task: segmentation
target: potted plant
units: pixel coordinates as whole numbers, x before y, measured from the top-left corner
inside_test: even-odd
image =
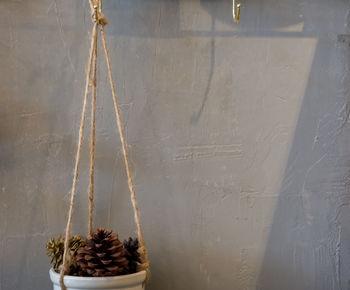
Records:
[[[138,239],[129,238],[122,243],[119,239],[117,234],[99,227],[98,229],[87,237],[73,236],[69,239],[69,250],[67,254],[68,263],[67,272],[64,278],[64,283],[68,290],[99,289],[122,290],[143,290],[146,276],[146,271],[140,269],[141,264]],[[50,278],[54,285],[53,290],[61,290],[59,273],[63,265],[64,243],[64,239],[59,235],[57,239],[50,239],[46,245],[47,254],[51,259],[52,268],[50,270]]]

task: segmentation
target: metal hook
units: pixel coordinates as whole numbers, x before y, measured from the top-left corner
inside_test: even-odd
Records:
[[[236,6],[236,0],[233,0],[233,18],[235,23],[238,24],[240,19],[241,3],[238,3]]]
[[[102,0],[98,0],[98,7],[99,13],[102,13]]]
[[[99,18],[99,13],[101,16],[102,12],[102,0],[97,0],[94,5],[93,7],[94,9],[94,13],[95,21],[98,22]]]
[[[93,17],[95,18],[96,24],[98,21],[98,5],[94,4],[94,12]]]
[[[94,4],[93,9],[94,7],[94,12],[93,17],[95,18],[96,24],[98,21],[98,5]]]

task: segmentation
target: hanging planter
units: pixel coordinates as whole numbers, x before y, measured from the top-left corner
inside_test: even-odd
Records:
[[[112,75],[108,49],[105,36],[104,27],[108,23],[102,13],[102,5],[101,0],[89,0],[94,22],[92,33],[84,98],[77,151],[76,156],[68,219],[64,238],[52,239],[46,245],[47,253],[51,258],[51,263],[53,267],[50,271],[50,277],[54,286],[53,290],[106,289],[141,290],[149,279],[150,273],[148,257],[142,230],[135,190],[128,158],[127,147]],[[93,230],[94,186],[95,152],[95,122],[97,79],[97,41],[99,28],[100,28],[114,104],[117,123],[122,146],[128,182],[138,235],[137,239],[130,238],[122,243],[117,234],[99,227],[94,233]],[[89,218],[88,225],[89,233],[88,237],[71,236],[71,228],[73,211],[79,171],[80,157],[84,134],[86,112],[90,85],[92,86],[91,114],[90,172],[89,195]]]
[[[64,276],[64,284],[68,290],[87,289],[104,289],[143,290],[146,277],[146,271],[142,270],[137,272],[140,265],[140,255],[138,252],[139,245],[137,239],[130,238],[122,244],[119,240],[117,235],[103,229],[99,228],[96,232],[91,234],[89,238],[82,238],[78,236],[71,237],[69,241],[69,249],[67,254],[69,262],[68,275]],[[59,272],[62,266],[64,250],[64,240],[59,236],[57,240],[51,239],[47,244],[47,253],[51,258],[53,268],[50,269],[50,277],[55,290],[61,289]]]

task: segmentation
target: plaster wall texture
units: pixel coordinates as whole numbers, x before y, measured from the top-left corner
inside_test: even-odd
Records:
[[[106,28],[115,80],[117,84],[134,177],[153,274],[148,290],[232,290],[332,290],[349,289],[350,249],[349,169],[350,165],[349,87],[349,1],[244,0],[240,25],[233,25],[230,0],[104,0],[104,8],[109,24]],[[0,290],[51,289],[44,246],[49,238],[63,232],[65,226],[81,110],[91,24],[88,0],[0,0]],[[95,223],[117,231],[122,239],[136,234],[104,58],[100,57],[98,76],[96,178],[96,212]],[[73,220],[73,232],[83,234],[87,231],[88,144],[86,140],[82,156],[78,195]]]

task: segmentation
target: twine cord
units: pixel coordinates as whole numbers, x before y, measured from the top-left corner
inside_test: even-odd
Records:
[[[90,83],[90,79],[92,63],[94,49],[97,38],[97,34],[98,30],[97,28],[98,24],[95,23],[92,34],[88,65],[86,81],[85,91],[81,121],[79,132],[79,136],[78,147],[76,155],[74,173],[71,194],[70,206],[69,211],[67,224],[65,234],[64,251],[63,260],[63,264],[60,273],[60,283],[62,290],[66,290],[67,289],[64,284],[64,275],[67,270],[68,262],[67,258],[67,254],[69,246],[70,233],[71,231],[72,217],[75,199],[78,175],[79,175],[79,168],[81,151],[83,138],[84,135],[85,119],[87,104],[88,95]]]
[[[90,85],[92,84],[91,122],[90,159],[89,201],[89,215],[88,226],[89,234],[92,233],[94,202],[94,187],[95,157],[95,143],[96,135],[95,131],[96,115],[97,77],[97,48],[98,26],[101,25],[101,31],[102,41],[106,59],[108,72],[114,105],[116,118],[122,147],[131,199],[134,213],[134,217],[137,228],[137,232],[140,245],[139,250],[141,261],[141,269],[146,271],[146,281],[148,281],[150,276],[150,267],[140,219],[139,209],[136,198],[135,188],[133,182],[127,150],[127,146],[118,103],[115,86],[113,81],[109,53],[105,36],[104,27],[108,22],[102,13],[97,8],[97,1],[89,0],[90,6],[92,13],[92,18],[94,22],[91,39],[91,43],[88,62],[84,97],[78,141],[78,146],[76,154],[74,172],[71,193],[71,197],[65,234],[63,262],[60,272],[60,285],[62,290],[67,290],[64,281],[64,276],[68,271],[69,264],[68,260],[69,242],[71,232],[72,220],[77,184],[82,146],[84,135],[86,111]],[[91,80],[92,66],[93,68],[93,75]]]
[[[134,218],[137,226],[137,230],[140,247],[139,252],[140,252],[142,267],[147,273],[147,279],[149,278],[150,274],[149,264],[146,246],[144,240],[140,217],[138,204],[136,199],[136,195],[131,172],[130,168],[130,164],[128,156],[127,148],[124,131],[121,118],[119,106],[117,99],[115,86],[113,80],[110,61],[109,53],[105,36],[104,27],[105,26],[101,26],[101,33],[106,59],[108,72],[112,93],[114,104],[117,123],[119,131],[120,138],[122,146],[128,182],[134,213]]]
[[[92,84],[93,90],[92,94],[91,117],[91,132],[90,155],[90,172],[89,195],[89,221],[88,226],[89,234],[92,234],[93,230],[93,221],[94,199],[94,183],[95,161],[95,131],[96,124],[95,126],[96,120],[95,122],[96,107],[97,85],[97,43],[98,33],[96,33],[96,40],[94,44],[93,70],[93,75]]]

